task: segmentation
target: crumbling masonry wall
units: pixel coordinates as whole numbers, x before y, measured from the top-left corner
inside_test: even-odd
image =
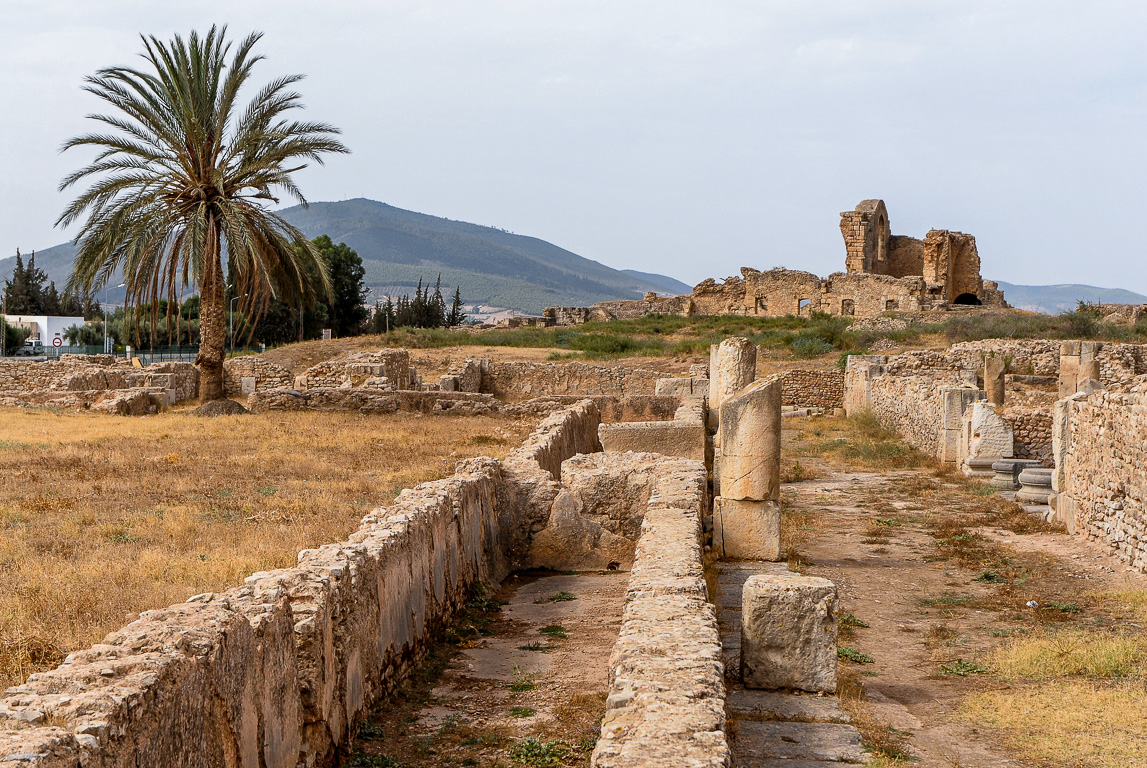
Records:
[[[1057,513],[1071,530],[1109,545],[1131,566],[1141,571],[1147,571],[1147,500],[1144,495],[1147,488],[1147,445],[1143,438],[1147,431],[1147,377],[1140,377],[1120,391],[1099,391],[1089,395],[1075,395],[1057,404],[1057,415],[1063,422],[1056,452],[1059,465],[1053,478],[1057,492]]]
[[[830,412],[834,409],[843,407],[844,389],[844,373],[839,371],[822,371],[794,369],[783,372],[780,377],[782,388],[782,404],[803,407],[820,407]]]
[[[525,445],[501,463],[488,458],[463,461],[453,477],[402,492],[392,505],[365,516],[358,530],[344,541],[300,553],[298,566],[251,575],[244,585],[218,594],[203,594],[164,610],[150,611],[89,649],[70,655],[58,669],[33,675],[0,696],[0,755],[15,768],[106,768],[130,765],[196,766],[223,765],[239,768],[290,768],[327,765],[372,700],[390,691],[418,659],[437,626],[448,620],[476,582],[498,582],[514,567],[515,537],[528,528],[529,504],[564,459],[596,445],[597,409],[588,401],[547,419]]]

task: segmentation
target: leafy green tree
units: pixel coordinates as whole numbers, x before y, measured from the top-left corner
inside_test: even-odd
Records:
[[[252,33],[239,44],[229,62],[225,28],[212,27],[207,35],[175,36],[168,44],[151,35],[143,38],[145,67],[111,67],[86,78],[85,90],[108,103],[112,111],[91,116],[105,130],[69,139],[63,148],[91,147],[98,152],[94,161],[62,180],[61,191],[87,179],[92,185],[67,207],[56,223],[64,227],[84,219],[75,241],[79,247],[67,291],[92,292],[122,270],[128,307],[149,306],[155,329],[160,298],[174,299],[184,287],[197,282],[201,301],[199,356],[202,400],[223,398],[223,372],[228,316],[221,251],[226,247],[243,316],[258,317],[275,298],[296,306],[330,290],[326,267],[316,247],[267,205],[279,202],[273,192],[279,189],[305,205],[305,199],[291,175],[329,153],[346,153],[334,127],[323,123],[291,121],[284,115],[301,106],[299,94],[290,89],[302,75],[275,77],[258,91],[243,109],[237,101],[261,56],[252,52],[262,33]]]
[[[16,262],[11,279],[6,279],[4,287],[4,305],[6,313],[17,315],[35,315],[44,314],[44,292],[43,283],[47,278],[46,273],[35,266],[35,256],[34,251],[25,265],[19,249],[16,251]]]
[[[364,305],[366,292],[363,280],[365,273],[361,259],[357,253],[344,243],[334,244],[327,235],[321,235],[313,241],[327,269],[331,285],[330,297],[327,303],[330,327],[334,336],[339,337],[354,335],[360,332],[369,314]]]

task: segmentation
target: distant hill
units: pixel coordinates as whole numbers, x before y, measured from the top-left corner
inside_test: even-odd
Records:
[[[1147,296],[1123,289],[1114,289],[1075,284],[1040,286],[1017,285],[999,281],[999,286],[1005,293],[1005,298],[1012,307],[1047,314],[1054,314],[1074,310],[1081,299],[1092,303],[1113,304],[1140,304],[1147,303]]]
[[[690,293],[692,287],[667,276],[611,268],[537,238],[513,234],[502,230],[413,212],[363,198],[339,202],[311,203],[307,209],[297,205],[280,213],[310,238],[325,234],[354,248],[363,259],[366,285],[375,289],[374,295],[412,293],[420,277],[432,284],[440,273],[444,287],[460,286],[465,303],[502,307],[535,314],[550,305],[585,306],[600,301],[640,298],[648,291],[670,294]],[[69,243],[36,252],[36,263],[61,289],[69,275],[75,250]],[[0,275],[10,275],[15,257],[0,260]],[[122,301],[122,290],[110,290],[111,302]]]

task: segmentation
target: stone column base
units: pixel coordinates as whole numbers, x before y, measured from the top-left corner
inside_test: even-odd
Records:
[[[714,547],[722,558],[775,561],[780,559],[780,506],[774,501],[736,500],[717,496],[714,500],[713,528]]]

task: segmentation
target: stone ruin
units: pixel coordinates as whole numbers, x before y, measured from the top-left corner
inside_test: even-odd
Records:
[[[0,405],[34,407],[79,408],[117,415],[143,415],[156,413],[178,403],[198,397],[199,373],[191,363],[173,362],[158,363],[143,367],[135,367],[130,361],[109,355],[84,355],[64,354],[57,360],[38,361],[14,359],[0,359]]]
[[[743,266],[740,277],[730,277],[721,283],[709,278],[696,286],[691,294],[669,297],[649,293],[641,300],[602,302],[586,308],[550,307],[542,313],[547,325],[575,325],[593,320],[632,319],[651,314],[691,316],[735,315],[768,317],[809,316],[814,312],[871,319],[887,312],[941,311],[969,305],[1003,309],[1008,307],[996,282],[982,280],[978,250],[973,235],[945,230],[930,230],[923,239],[892,235],[887,211],[883,200],[864,200],[852,211],[841,212],[841,231],[846,244],[845,272],[822,278],[805,271],[776,268],[765,271]]]
[[[1147,426],[1147,345],[1078,341],[995,339],[957,344],[943,352],[912,352],[896,356],[850,356],[845,377],[845,409],[850,413],[869,411],[912,445],[1015,497],[1033,512],[1106,545],[1138,571],[1147,571],[1147,503],[1141,489],[1147,486],[1147,457],[1142,438]]]
[[[347,540],[300,552],[297,566],[250,575],[241,586],[152,612],[0,696],[0,756],[14,766],[48,768],[135,765],[219,765],[266,768],[330,765],[371,704],[392,691],[420,660],[437,627],[450,620],[477,583],[496,584],[516,569],[621,569],[630,575],[620,630],[610,661],[609,696],[591,765],[601,768],[729,765],[724,643],[705,575],[714,562],[730,557],[744,574],[744,620],[737,625],[744,699],[756,689],[834,693],[836,596],[832,583],[788,573],[779,558],[779,446],[781,378],[755,379],[755,348],[738,338],[713,348],[710,366],[696,366],[687,380],[661,376],[645,398],[664,398],[675,406],[668,420],[604,423],[594,398],[560,403],[518,450],[502,461],[478,458],[460,462],[453,476],[403,491],[390,506],[370,512]],[[307,372],[307,391],[474,396],[478,392],[389,390],[377,380],[416,382],[405,353],[349,358]],[[256,395],[283,392],[283,373],[262,360],[231,360],[229,376]],[[458,387],[481,387],[492,365],[468,360],[456,374]],[[839,733],[846,755],[859,760],[859,734],[849,725],[815,723]],[[721,494],[713,504],[710,477]]]

